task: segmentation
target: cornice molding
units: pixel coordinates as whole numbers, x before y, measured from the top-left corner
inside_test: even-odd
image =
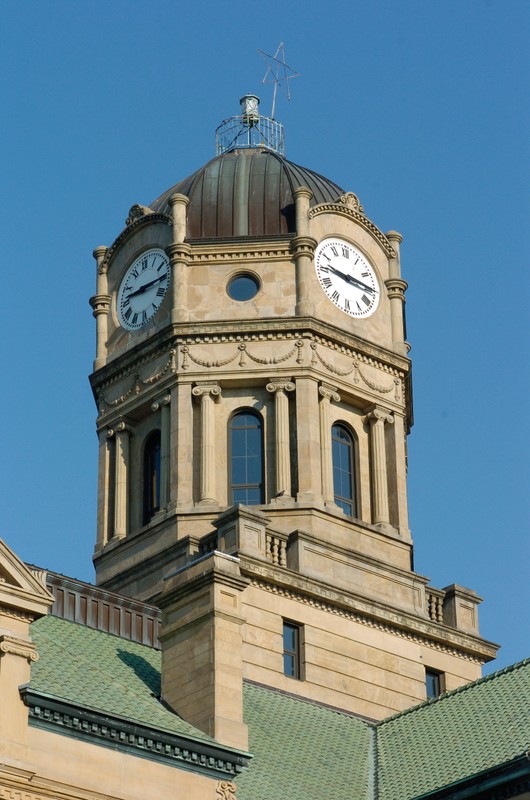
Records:
[[[371,628],[400,637],[479,665],[495,657],[496,649],[488,642],[484,640],[477,642],[474,638],[443,626],[443,631],[437,632],[434,624],[427,619],[423,620],[413,618],[405,612],[379,607],[374,603],[367,603],[365,598],[347,597],[346,592],[321,587],[315,582],[305,576],[289,574],[284,569],[263,564],[254,563],[241,554],[241,572],[249,576],[253,585],[272,593],[354,621]],[[454,644],[449,644],[441,640],[441,637],[447,638],[448,632]],[[473,653],[481,649],[482,655],[478,656]],[[361,609],[359,605],[366,605],[366,610]]]
[[[222,780],[237,776],[247,764],[252,756],[244,752],[227,748],[214,742],[201,741],[156,729],[131,721],[59,700],[24,687],[20,690],[22,698],[29,711],[30,725],[109,747],[116,750]]]

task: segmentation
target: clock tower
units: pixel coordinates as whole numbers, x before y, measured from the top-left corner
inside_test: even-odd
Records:
[[[150,204],[131,207],[125,227],[110,247],[97,247],[97,294],[90,300],[97,325],[97,350],[91,382],[99,413],[98,532],[94,558],[98,586],[162,606],[163,695],[178,712],[222,741],[245,747],[240,695],[243,678],[378,719],[425,698],[426,675],[434,675],[448,689],[480,676],[480,665],[494,656],[495,647],[478,636],[477,594],[456,585],[437,590],[413,570],[412,543],[408,524],[406,438],[412,423],[410,364],[404,328],[405,283],[400,272],[400,233],[381,231],[366,215],[358,197],[318,173],[289,161],[283,154],[283,128],[260,114],[256,97],[245,96],[241,114],[226,121],[217,130],[217,156]]]

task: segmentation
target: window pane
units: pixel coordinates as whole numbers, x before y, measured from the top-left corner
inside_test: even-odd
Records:
[[[230,423],[230,439],[231,457],[230,474],[231,502],[249,505],[263,503],[263,465],[262,426],[260,418],[256,415],[248,412],[242,412],[234,415]]]
[[[353,451],[353,439],[346,429],[340,425],[335,425],[332,429],[332,459],[333,467],[334,499],[336,504],[349,516],[353,516],[355,511],[353,500],[354,496]]]

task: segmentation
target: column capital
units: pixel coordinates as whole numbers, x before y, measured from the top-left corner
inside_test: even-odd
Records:
[[[393,424],[394,420],[393,415],[387,410],[374,404],[367,409],[367,413],[362,419],[363,423],[375,424],[379,421],[383,421],[384,423]]]
[[[282,392],[291,392],[295,390],[295,384],[292,380],[288,379],[275,379],[271,378],[266,386],[266,390],[271,393]]]
[[[388,291],[388,297],[391,299],[395,297],[405,302],[405,292],[408,287],[407,282],[402,279],[398,278],[390,278],[385,281],[385,285]]]
[[[171,396],[168,392],[161,397],[154,401],[151,406],[151,411],[155,412],[165,406],[169,405],[171,401]]]
[[[192,389],[192,394],[196,397],[206,396],[210,396],[215,399],[220,397],[222,391],[220,386],[216,383],[207,382],[209,383],[199,383],[195,385]]]
[[[304,235],[298,235],[291,241],[291,252],[292,256],[295,261],[305,256],[312,258],[318,242],[312,237]]]
[[[89,299],[89,303],[93,310],[93,316],[96,317],[101,314],[107,314],[109,310],[111,301],[111,296],[107,294],[96,294]]]
[[[321,383],[318,390],[321,397],[329,401],[340,402],[341,398],[335,387],[326,383]]]
[[[133,432],[133,426],[127,421],[123,419],[119,419],[111,428],[110,425],[107,429],[107,438],[113,438],[120,434]]]

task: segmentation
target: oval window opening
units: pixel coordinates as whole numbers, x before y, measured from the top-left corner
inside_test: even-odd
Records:
[[[234,276],[229,282],[227,288],[228,295],[234,300],[242,302],[250,300],[255,297],[259,290],[259,281],[253,276],[247,273]]]

